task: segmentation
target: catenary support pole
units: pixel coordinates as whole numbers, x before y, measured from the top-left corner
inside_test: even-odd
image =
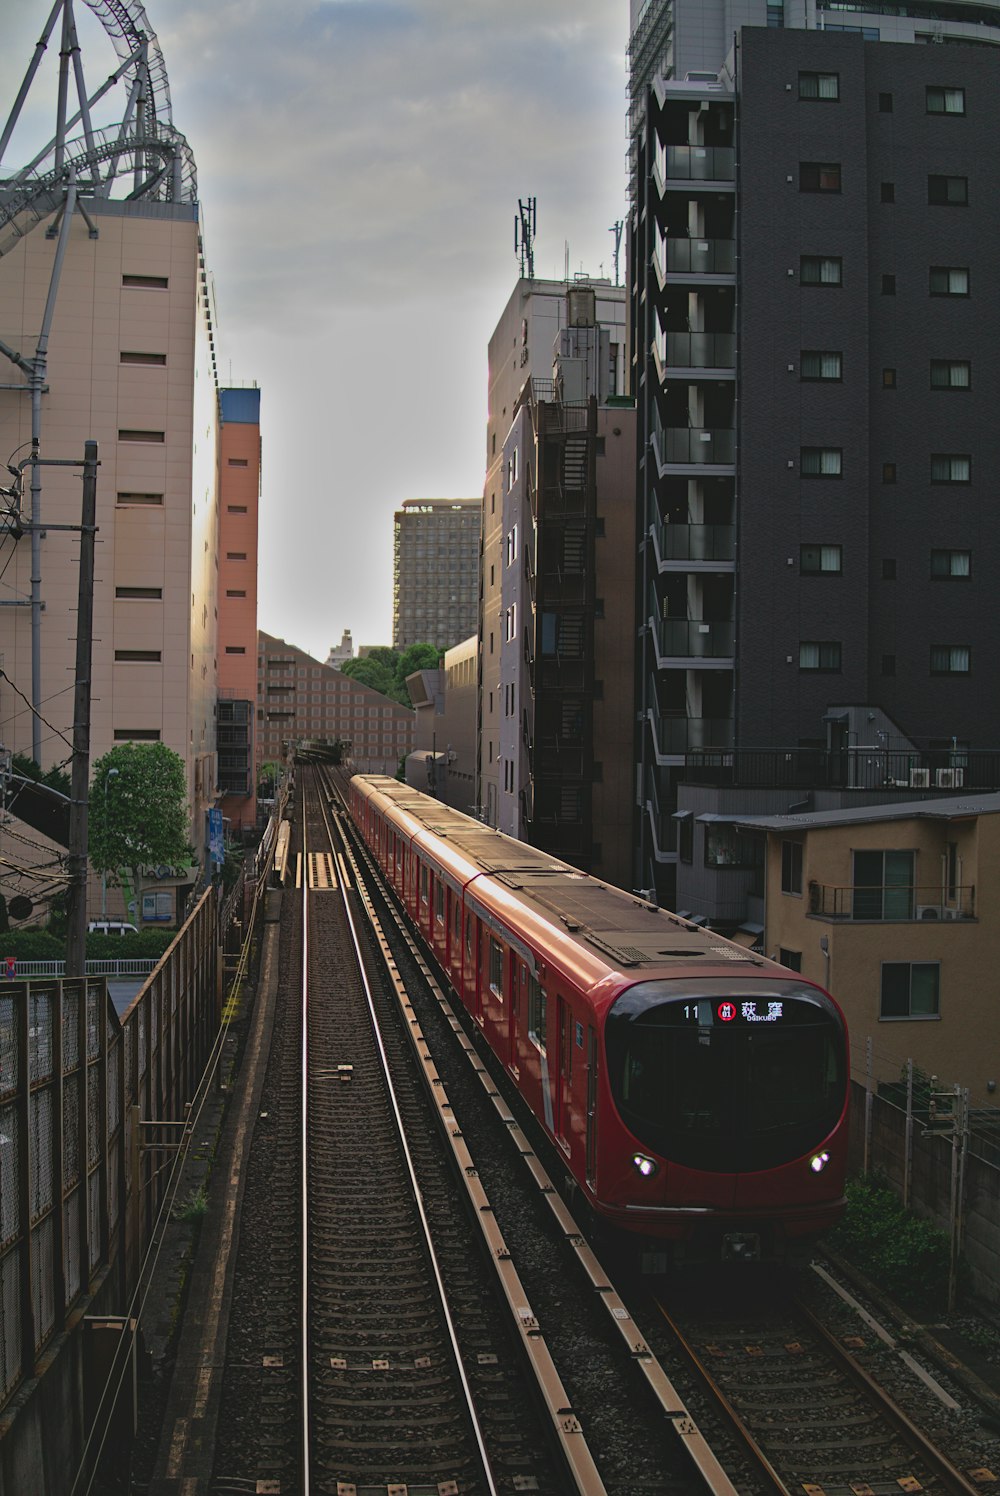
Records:
[[[88,813],[92,649],[98,448],[96,441],[88,440],[85,445],[79,575],[69,847],[69,883],[66,976],[85,975],[85,954],[87,915]]]

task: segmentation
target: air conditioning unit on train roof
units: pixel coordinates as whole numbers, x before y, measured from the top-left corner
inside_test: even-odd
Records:
[[[917,768],[911,767],[909,771],[909,786],[912,788],[930,788],[930,771],[926,768]]]

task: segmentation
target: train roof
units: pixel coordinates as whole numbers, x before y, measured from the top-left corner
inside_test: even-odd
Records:
[[[485,873],[549,923],[558,926],[612,968],[646,976],[651,968],[663,969],[692,958],[727,969],[732,962],[777,969],[771,962],[675,914],[562,863],[541,850],[507,836],[395,780],[359,776],[429,832],[445,841],[469,866],[471,875]]]

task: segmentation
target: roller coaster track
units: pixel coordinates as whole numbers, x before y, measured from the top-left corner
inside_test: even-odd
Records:
[[[0,184],[0,257],[36,226],[64,204],[66,189],[72,181],[81,196],[107,197],[115,180],[127,171],[134,179],[128,198],[193,202],[197,200],[197,179],[193,155],[184,136],[173,127],[167,71],[159,43],[147,20],[144,6],[134,0],[83,0],[103,26],[119,58],[119,68],[91,98],[85,100],[71,0],[56,0],[3,137],[7,142],[60,12],[63,16],[63,52],[72,52],[80,107],[73,119],[61,119],[54,138],[25,166]],[[90,122],[90,108],[119,80],[127,90],[128,102],[119,125],[95,131]],[[66,131],[82,121],[84,134],[67,140]]]

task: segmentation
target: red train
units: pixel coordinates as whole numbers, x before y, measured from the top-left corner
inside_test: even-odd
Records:
[[[351,782],[350,811],[363,837],[448,980],[553,1141],[593,1210],[620,1228],[660,1242],[676,1258],[781,1258],[797,1239],[813,1237],[833,1224],[842,1210],[847,1146],[848,1046],[844,1017],[828,993],[784,968],[489,828],[390,778],[357,776]]]

